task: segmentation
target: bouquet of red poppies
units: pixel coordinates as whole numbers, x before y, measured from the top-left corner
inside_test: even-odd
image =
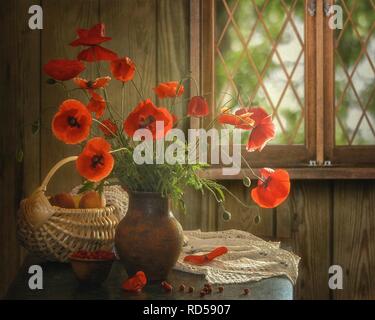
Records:
[[[193,81],[190,77],[177,81],[169,81],[158,84],[153,90],[160,101],[171,101],[168,107],[157,106],[149,97],[143,95],[144,88],[138,88],[133,80],[138,75],[136,63],[129,57],[119,57],[117,53],[103,47],[103,43],[112,39],[105,35],[104,24],[98,24],[89,29],[77,29],[77,38],[69,44],[74,47],[79,46],[84,47],[75,60],[51,60],[44,67],[44,71],[50,78],[46,81],[51,84],[60,84],[67,94],[67,99],[62,102],[52,120],[52,131],[56,138],[67,144],[82,144],[82,150],[76,162],[76,167],[80,175],[85,178],[84,189],[101,189],[105,183],[119,183],[128,191],[149,192],[158,192],[177,202],[182,203],[184,189],[189,186],[202,191],[207,190],[213,193],[218,202],[224,201],[224,187],[214,181],[200,177],[199,172],[209,165],[200,162],[194,163],[147,161],[141,164],[134,160],[134,155],[142,144],[147,146],[143,149],[143,153],[151,152],[153,160],[159,158],[157,145],[162,145],[163,150],[176,143],[183,149],[182,156],[188,155],[192,148],[182,141],[165,141],[165,137],[175,128],[180,120],[174,115],[176,108],[182,108],[185,81]],[[259,107],[237,107],[234,113],[232,108],[223,108],[211,125],[216,123],[233,126],[250,132],[247,147],[248,152],[260,151],[275,135],[275,127],[272,122],[272,117]],[[288,195],[290,187],[289,176],[285,170],[260,169],[260,176],[256,176],[259,185],[250,192],[253,200],[261,206],[270,208],[279,205]],[[209,107],[205,98],[197,92],[186,104],[186,117],[206,117],[209,113]],[[124,111],[124,88],[128,85],[133,86],[139,96],[139,103],[126,115]],[[121,105],[113,105],[107,93],[107,88],[113,80],[122,83],[121,96]],[[83,91],[87,101],[75,100],[71,95],[77,90]],[[86,79],[81,75],[85,70],[96,73],[95,79]],[[107,70],[102,75],[101,70]],[[175,150],[172,154],[179,153]]]

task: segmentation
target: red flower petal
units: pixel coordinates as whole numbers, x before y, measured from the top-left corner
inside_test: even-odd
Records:
[[[263,180],[258,180],[258,186],[251,191],[251,196],[255,203],[257,203],[260,207],[265,208],[274,208],[281,204],[288,196],[290,191],[290,180],[288,172],[284,170],[280,169],[274,170],[265,168],[260,171]]]
[[[167,132],[173,127],[173,117],[167,109],[163,108],[158,108],[151,102],[152,101],[148,99],[142,102],[129,114],[127,118],[124,122],[124,129],[128,136],[132,137],[138,129],[149,129],[151,132],[154,140],[164,137]],[[156,122],[161,120],[164,124],[163,131],[161,132],[156,132]]]
[[[246,130],[250,130],[252,127],[253,129],[254,121],[252,118],[252,114],[251,113],[246,111],[246,109],[241,109],[234,113],[234,115],[225,112],[219,115],[218,120],[219,123],[223,124],[227,124],[235,126],[236,128],[240,128]]]
[[[209,113],[209,107],[207,102],[205,98],[200,96],[194,96],[196,97],[192,97],[188,105],[188,110],[187,114],[190,116],[197,117],[203,117],[208,115]]]
[[[192,264],[199,265],[207,264],[208,263],[217,257],[227,253],[228,251],[227,247],[219,247],[206,254],[200,255],[188,255],[184,257],[184,261]]]
[[[269,115],[261,108],[249,108],[249,112],[253,113],[252,117],[255,121],[255,126],[250,135],[247,145],[247,151],[252,152],[257,150],[262,151],[266,144],[275,137],[276,131],[275,126],[272,121],[271,115]]]
[[[102,88],[108,85],[108,84],[111,79],[109,76],[105,76],[107,77],[102,77],[98,78],[93,81],[91,81],[81,78],[78,77],[73,79],[74,83],[79,87],[83,89],[97,89]]]
[[[88,81],[82,78],[78,77],[77,77],[73,79],[74,83],[79,87],[83,89],[87,89],[87,85]]]
[[[78,56],[77,57],[78,60],[81,60],[89,62],[98,61],[111,61],[117,59],[117,54],[112,51],[107,49],[100,46],[93,46],[80,52]]]
[[[74,60],[65,60],[62,59],[58,60],[51,60],[46,64],[44,66],[44,72],[52,78],[56,80],[62,81],[66,81],[72,79],[82,72],[85,68],[84,64],[80,61]]]
[[[90,92],[91,98],[87,106],[87,108],[90,112],[94,112],[96,114],[96,118],[100,118],[104,113],[106,107],[106,103],[103,97],[96,93],[92,91]]]
[[[139,271],[132,277],[131,277],[124,281],[123,285],[122,283],[122,287],[125,291],[136,292],[141,291],[143,287],[147,284],[147,280],[146,276],[143,271]]]
[[[236,127],[245,130],[250,130],[254,127],[255,123],[255,121],[253,117],[253,114],[249,108],[242,108],[238,110],[235,113],[236,116],[240,117],[240,120]]]
[[[114,164],[114,160],[113,156],[109,152],[111,147],[109,143],[102,138],[98,137],[90,140],[86,145],[82,152],[79,156],[76,162],[76,168],[80,175],[88,180],[93,182],[97,182],[102,180],[108,176],[111,172],[113,168]]]
[[[91,88],[95,89],[102,88],[108,85],[108,84],[111,79],[111,77],[107,76],[98,78],[95,80],[94,81]]]
[[[134,62],[128,57],[124,57],[124,58],[113,60],[111,63],[111,71],[113,75],[116,79],[120,81],[125,82],[132,80],[134,76],[136,70]]]
[[[160,83],[157,87],[153,89],[156,94],[160,99],[167,98],[179,97],[180,96],[184,93],[184,87],[179,82],[175,81],[172,81],[168,82]]]
[[[76,144],[81,142],[85,140],[88,136],[91,128],[92,120],[91,115],[87,109],[80,101],[72,99],[68,99],[63,102],[60,107],[58,112],[55,115],[52,121],[52,131],[56,138],[68,144]]]
[[[118,126],[109,119],[105,119],[107,120],[102,121],[102,123],[99,127],[99,129],[103,132],[106,137],[112,137],[112,136],[117,134],[118,130]]]
[[[77,29],[77,33],[79,38],[73,41],[70,45],[74,47],[82,45],[86,46],[90,46],[97,45],[104,42],[111,40],[111,38],[109,37],[105,37],[105,25],[101,23],[99,23],[89,29]]]

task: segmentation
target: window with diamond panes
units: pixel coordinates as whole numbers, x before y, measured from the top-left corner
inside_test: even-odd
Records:
[[[272,115],[277,128],[277,137],[260,153],[247,153],[244,147],[243,155],[255,166],[278,166],[302,169],[300,177],[365,178],[375,175],[375,67],[375,0],[201,0],[200,5],[201,22],[200,73],[202,89],[211,104],[213,113],[217,112],[230,100],[237,99],[233,107],[261,105]],[[342,29],[330,28],[330,22],[338,11],[329,10],[333,4],[343,12]],[[322,173],[327,171],[313,170],[315,166],[330,171],[329,175]],[[248,139],[244,132],[243,143]]]
[[[371,0],[340,0],[335,3],[342,7],[343,13],[343,29],[336,30],[335,39],[335,141],[337,146],[356,146],[375,145],[375,1]]]
[[[236,0],[215,1],[215,103],[217,107],[225,105],[235,97],[239,101],[238,106],[260,105],[266,108],[268,112],[272,113],[277,129],[277,136],[270,144],[283,145],[296,145],[305,143],[305,126],[304,119],[305,115],[304,46],[304,1]],[[247,140],[246,131],[242,139]]]
[[[342,13],[342,29],[330,30],[328,22],[325,26],[325,68],[325,117],[324,121],[325,139],[325,158],[331,161],[332,166],[351,167],[373,168],[375,163],[375,0],[331,0],[333,4],[340,6]]]

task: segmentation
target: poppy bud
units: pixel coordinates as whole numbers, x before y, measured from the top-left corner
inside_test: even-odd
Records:
[[[225,210],[224,209],[223,214],[222,216],[224,221],[228,221],[231,220],[231,213],[229,211]]]
[[[243,180],[243,185],[246,187],[250,187],[252,182],[251,183],[251,179],[248,177],[244,177]]]
[[[51,78],[50,78],[46,80],[46,83],[50,85],[53,85],[57,83],[57,81],[55,79]]]

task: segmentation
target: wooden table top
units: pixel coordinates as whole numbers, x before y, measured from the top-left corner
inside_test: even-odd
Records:
[[[121,284],[127,277],[126,272],[118,261],[114,263],[110,274],[107,280],[100,286],[92,288],[80,285],[76,280],[69,264],[65,263],[43,262],[32,257],[28,257],[9,289],[5,299],[57,299],[62,300],[71,299],[94,300],[98,299],[103,300],[196,300],[293,300],[293,287],[291,282],[286,278],[272,278],[253,283],[222,285],[224,288],[224,293],[218,293],[217,290],[218,285],[213,285],[213,293],[201,298],[199,295],[200,290],[206,282],[204,276],[191,274],[178,271],[172,271],[167,281],[172,284],[174,288],[173,293],[165,293],[159,283],[149,284],[139,293],[134,293],[124,292],[121,288]],[[39,264],[43,270],[43,290],[31,290],[28,285],[28,281],[31,275],[28,273],[29,267],[34,264]],[[177,290],[182,283],[188,286],[193,286],[196,290],[192,293],[182,293]],[[245,288],[250,289],[250,295],[244,295],[243,293]]]

